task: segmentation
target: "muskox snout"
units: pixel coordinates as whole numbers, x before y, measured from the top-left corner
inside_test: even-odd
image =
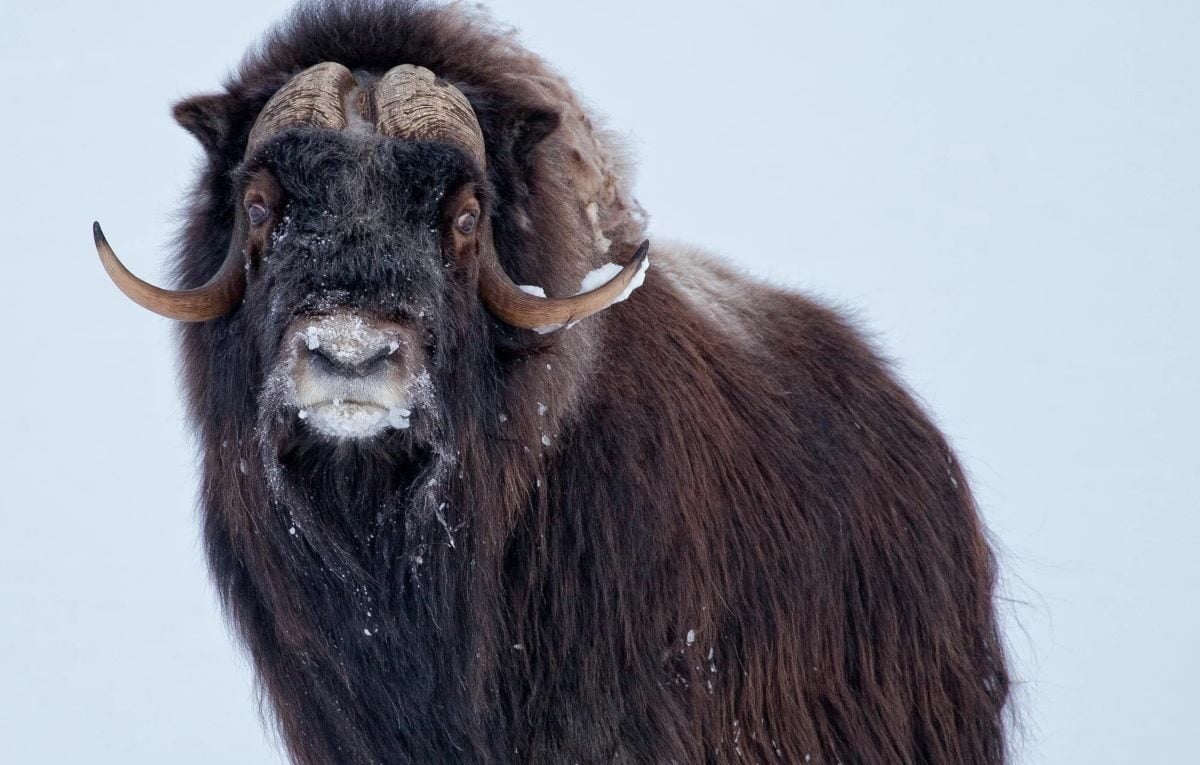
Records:
[[[381,336],[371,345],[358,349],[351,353],[345,353],[336,347],[322,346],[318,344],[310,345],[308,339],[298,352],[310,354],[310,358],[306,360],[309,365],[319,370],[322,374],[355,378],[369,377],[385,372],[388,365],[394,361],[393,357],[400,348],[400,341]]]
[[[319,432],[335,438],[367,438],[386,430],[408,428],[415,408],[427,398],[428,376],[424,367],[424,354],[418,332],[406,326],[349,310],[301,318],[292,324],[287,333],[290,346],[286,373],[290,382],[291,402],[299,418]]]

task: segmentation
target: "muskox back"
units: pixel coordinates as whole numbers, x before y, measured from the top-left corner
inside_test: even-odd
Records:
[[[628,299],[568,329],[542,334],[495,321],[469,292],[448,292],[428,349],[431,410],[412,430],[364,443],[329,443],[272,398],[270,330],[246,306],[182,332],[187,393],[204,449],[203,513],[210,566],[292,756],[299,763],[713,762],[1002,763],[1007,676],[993,608],[994,563],[964,476],[944,439],[871,348],[843,318],[803,297],[753,282],[688,248],[654,244],[644,285]],[[207,162],[192,200],[180,258],[181,287],[204,283],[236,243],[234,203],[249,131],[267,100],[302,69],[333,61],[367,77],[403,63],[427,67],[466,94],[487,146],[486,187],[498,261],[516,281],[568,296],[591,269],[633,252],[646,230],[621,151],[547,65],[470,12],[409,3],[304,5],[252,52],[222,93],[180,103],[175,115],[207,148]],[[281,137],[280,152],[299,162],[309,145],[351,157],[351,141],[312,132]]]

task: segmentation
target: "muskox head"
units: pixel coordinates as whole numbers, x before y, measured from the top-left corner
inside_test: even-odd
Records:
[[[298,74],[268,101],[250,131],[245,157],[234,174],[238,197],[230,249],[220,270],[203,286],[179,292],[158,288],[135,277],[119,262],[96,225],[96,246],[108,274],[127,296],[149,310],[180,321],[205,322],[241,310],[262,360],[259,416],[318,439],[361,440],[411,428],[418,441],[435,427],[439,391],[429,368],[435,358],[445,359],[464,324],[489,316],[513,327],[544,333],[556,331],[605,308],[629,289],[643,269],[646,246],[610,280],[596,289],[569,297],[549,298],[518,288],[500,266],[492,237],[485,142],[470,102],[455,88],[421,67],[398,66],[379,76],[355,74],[338,63],[321,63]]]

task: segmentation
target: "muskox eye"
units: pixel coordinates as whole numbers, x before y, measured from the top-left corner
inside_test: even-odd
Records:
[[[475,229],[477,220],[475,213],[467,211],[459,215],[455,222],[456,227],[462,234],[471,234]]]
[[[263,224],[270,216],[270,210],[264,204],[258,203],[252,203],[246,208],[249,221],[252,225],[257,226]]]

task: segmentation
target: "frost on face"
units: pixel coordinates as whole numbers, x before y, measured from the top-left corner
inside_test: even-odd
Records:
[[[310,351],[318,349],[321,345],[320,338],[321,333],[316,327],[310,326],[303,331],[302,335],[306,346]]]
[[[433,404],[433,393],[432,382],[427,370],[423,370],[409,381],[401,390],[375,390],[374,395],[362,396],[353,400],[336,398],[305,409],[300,409],[297,415],[311,426],[325,435],[341,439],[363,439],[372,437],[386,430],[404,430],[410,427],[413,410],[418,407],[430,408]]]
[[[373,355],[385,343],[393,353],[400,347],[398,342],[386,339],[385,333],[373,327],[360,316],[351,314],[322,317],[305,327],[299,334],[309,351],[320,349],[326,355],[348,364],[357,364]]]
[[[400,406],[384,408],[369,404],[354,403],[335,400],[328,404],[320,405],[304,415],[305,409],[298,414],[313,427],[324,434],[335,438],[352,439],[368,438],[388,429],[407,429],[410,425],[411,409]]]
[[[415,374],[408,365],[421,357],[418,349],[397,353],[409,343],[403,334],[389,327],[383,327],[352,313],[336,313],[315,318],[295,332],[293,351],[275,378],[283,402],[293,407],[297,417],[317,432],[335,439],[366,439],[388,430],[402,430],[410,427],[413,411],[418,407],[431,408],[434,398],[430,376],[424,368]],[[330,369],[329,363],[345,369],[368,364],[365,372],[347,373]],[[315,363],[318,356],[329,362]]]

